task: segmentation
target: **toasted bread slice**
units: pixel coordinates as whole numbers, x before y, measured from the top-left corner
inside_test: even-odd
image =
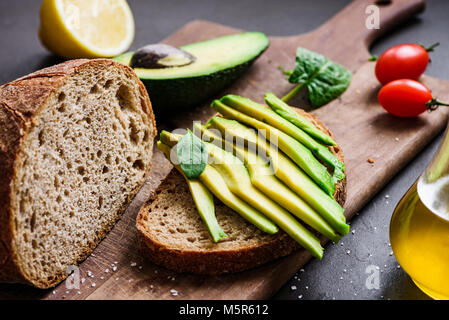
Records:
[[[153,195],[141,209],[137,218],[137,226],[143,254],[155,263],[175,271],[210,275],[237,272],[252,268],[283,256],[287,255],[301,247],[284,232],[280,230],[275,236],[264,233],[242,218],[236,213],[215,198],[217,220],[228,237],[216,244],[212,241],[208,232],[198,213],[184,178],[175,169],[174,168]],[[346,180],[344,179],[336,186],[335,199],[343,206],[346,195]],[[313,115],[297,109],[299,113],[310,120],[321,130],[330,135],[330,131]],[[343,162],[343,155],[339,145],[329,148]]]

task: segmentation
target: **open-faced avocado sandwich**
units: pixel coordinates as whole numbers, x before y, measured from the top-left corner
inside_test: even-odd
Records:
[[[323,248],[320,242],[326,238],[336,242],[349,231],[342,206],[345,199],[345,169],[342,152],[327,128],[313,115],[291,107],[271,93],[266,93],[265,98],[266,106],[236,95],[227,95],[213,102],[211,107],[219,113],[203,125],[195,123],[192,130],[179,134],[162,131],[157,146],[175,167],[152,197],[141,209],[137,218],[137,225],[144,254],[156,263],[176,271],[203,274],[217,274],[241,271],[267,262],[302,248],[318,259],[323,257]]]

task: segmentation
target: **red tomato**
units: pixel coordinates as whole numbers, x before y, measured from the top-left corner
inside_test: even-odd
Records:
[[[376,63],[375,72],[377,78],[383,85],[391,81],[399,79],[412,79],[417,80],[424,72],[429,62],[429,56],[428,51],[432,51],[436,44],[426,49],[420,45],[416,44],[399,44],[385,51],[379,58]]]
[[[429,109],[429,106],[425,104],[434,101],[430,90],[422,84],[414,80],[406,79],[400,79],[388,83],[381,89],[378,95],[378,100],[385,110],[394,115],[401,117],[415,117]]]

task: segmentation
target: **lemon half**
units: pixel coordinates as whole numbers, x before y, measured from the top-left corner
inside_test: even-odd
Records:
[[[130,46],[134,38],[134,19],[126,0],[43,0],[40,12],[40,23],[39,36],[44,46],[54,53],[65,58],[80,58],[113,57],[126,51]]]

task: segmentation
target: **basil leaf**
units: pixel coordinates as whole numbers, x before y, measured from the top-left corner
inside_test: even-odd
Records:
[[[318,53],[299,47],[298,46],[296,56],[296,65],[289,77],[288,81],[292,83],[299,83],[308,87],[309,97],[312,106],[317,107],[321,106],[338,97],[346,90],[350,83],[351,77],[351,72],[342,66],[330,60],[326,57]]]
[[[189,179],[193,179],[198,177],[204,170],[207,164],[208,156],[207,148],[204,143],[189,130],[188,130],[187,134],[184,135],[177,144],[177,151],[178,159],[181,168],[185,175]]]

